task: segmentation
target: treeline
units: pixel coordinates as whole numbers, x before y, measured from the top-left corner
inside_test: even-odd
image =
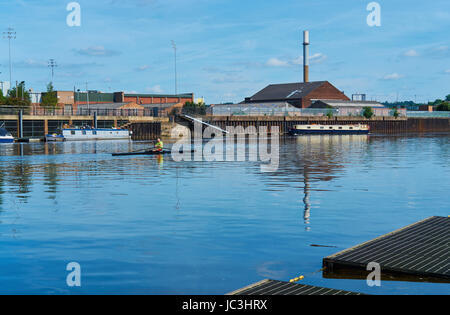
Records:
[[[3,92],[0,88],[0,106],[3,105],[13,106],[19,109],[28,109],[31,105],[31,99],[30,92],[26,89],[24,80],[19,85],[10,89],[5,96]],[[58,102],[56,90],[55,92],[51,81],[47,86],[47,92],[42,93],[41,102],[41,107],[45,108],[49,110],[54,110],[57,106]]]
[[[205,103],[201,102],[197,103],[193,102],[186,102],[183,107],[182,112],[183,114],[190,115],[205,115],[206,113],[206,107]]]
[[[2,90],[0,90],[0,105],[10,105],[15,106],[19,108],[28,108],[31,104],[31,99],[29,91],[26,90],[24,81],[23,80],[20,84],[15,87],[11,88],[5,96]]]
[[[450,94],[445,97],[445,99],[436,99],[435,101],[429,102],[426,105],[429,105],[434,107],[436,111],[450,111]],[[387,102],[381,103],[384,105],[388,107],[397,108],[404,108],[418,106],[424,105],[425,104],[418,104],[412,101],[403,101],[399,102]]]

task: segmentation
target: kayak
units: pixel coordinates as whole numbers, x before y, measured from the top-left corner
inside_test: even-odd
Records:
[[[112,156],[127,156],[146,155],[163,155],[170,154],[173,152],[169,150],[158,151],[150,150],[146,151],[135,152],[121,153],[113,153]],[[192,153],[196,151],[192,150],[190,151],[182,151],[178,153]]]

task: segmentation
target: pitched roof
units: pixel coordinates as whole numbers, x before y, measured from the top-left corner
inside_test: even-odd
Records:
[[[268,85],[268,86],[257,93],[250,98],[251,101],[280,100],[293,99],[298,99],[303,97],[307,95],[314,90],[318,88],[328,81],[317,81],[315,82],[299,83],[277,84]]]

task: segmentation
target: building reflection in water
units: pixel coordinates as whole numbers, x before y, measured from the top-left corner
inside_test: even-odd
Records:
[[[319,136],[309,135],[311,136],[286,137],[281,140],[279,169],[275,172],[271,173],[261,173],[267,180],[269,186],[274,186],[278,188],[281,186],[290,187],[294,186],[301,185],[303,220],[307,230],[309,231],[313,220],[314,213],[314,191],[317,191],[318,182],[331,181],[340,176],[345,170],[346,165],[350,165],[352,161],[348,158],[356,152],[366,153],[370,137],[367,135],[347,135],[335,136],[327,135]],[[284,145],[293,142],[294,145]]]
[[[309,225],[310,223],[311,210],[310,195],[310,185],[308,181],[308,178],[307,173],[305,170],[304,179],[304,196],[303,200],[304,206],[304,222],[306,226],[305,230],[309,231],[310,229]]]
[[[342,135],[338,136],[326,135],[322,136],[298,136],[296,139],[297,156],[299,159],[296,164],[303,169],[303,202],[304,210],[303,217],[306,230],[310,231],[311,215],[311,181],[329,181],[338,176],[339,171],[343,169],[346,162],[348,150],[356,146],[368,144],[369,135]]]

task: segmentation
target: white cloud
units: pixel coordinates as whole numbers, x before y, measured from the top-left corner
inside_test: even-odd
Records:
[[[284,67],[289,65],[289,63],[287,61],[281,60],[277,58],[270,58],[267,62],[266,64],[269,66],[274,67]]]
[[[327,56],[321,53],[315,53],[317,54],[313,54],[310,58],[310,63],[315,64],[321,63],[327,59]]]
[[[279,67],[294,66],[303,65],[303,56],[300,56],[296,58],[296,59],[288,61],[277,58],[272,58],[267,61],[266,65],[268,66],[275,67]],[[309,60],[311,65],[312,64],[317,64],[321,63],[327,59],[327,56],[321,53],[316,53],[312,55],[311,55]]]
[[[103,46],[93,46],[83,49],[79,49],[75,51],[80,55],[93,56],[108,57],[120,54],[121,53],[111,50],[105,49],[105,47]]]
[[[404,53],[403,55],[407,57],[415,57],[419,56],[419,54],[416,50],[412,49],[409,50],[405,52]]]
[[[393,74],[388,74],[383,77],[383,80],[397,80],[403,77],[404,76],[397,73],[391,73]]]
[[[450,69],[448,69],[444,71],[446,74],[450,74]]]
[[[138,67],[137,70],[140,71],[144,71],[150,68],[150,66],[146,65],[145,65]]]
[[[324,54],[320,53],[316,53],[312,55],[311,55],[309,60],[310,62],[310,64],[317,64],[321,63],[327,59],[327,56]],[[292,63],[294,65],[303,65],[303,56],[299,56],[299,57],[293,60]]]
[[[148,92],[155,93],[163,93],[163,90],[160,85],[154,85],[156,86],[146,88],[147,93]]]

